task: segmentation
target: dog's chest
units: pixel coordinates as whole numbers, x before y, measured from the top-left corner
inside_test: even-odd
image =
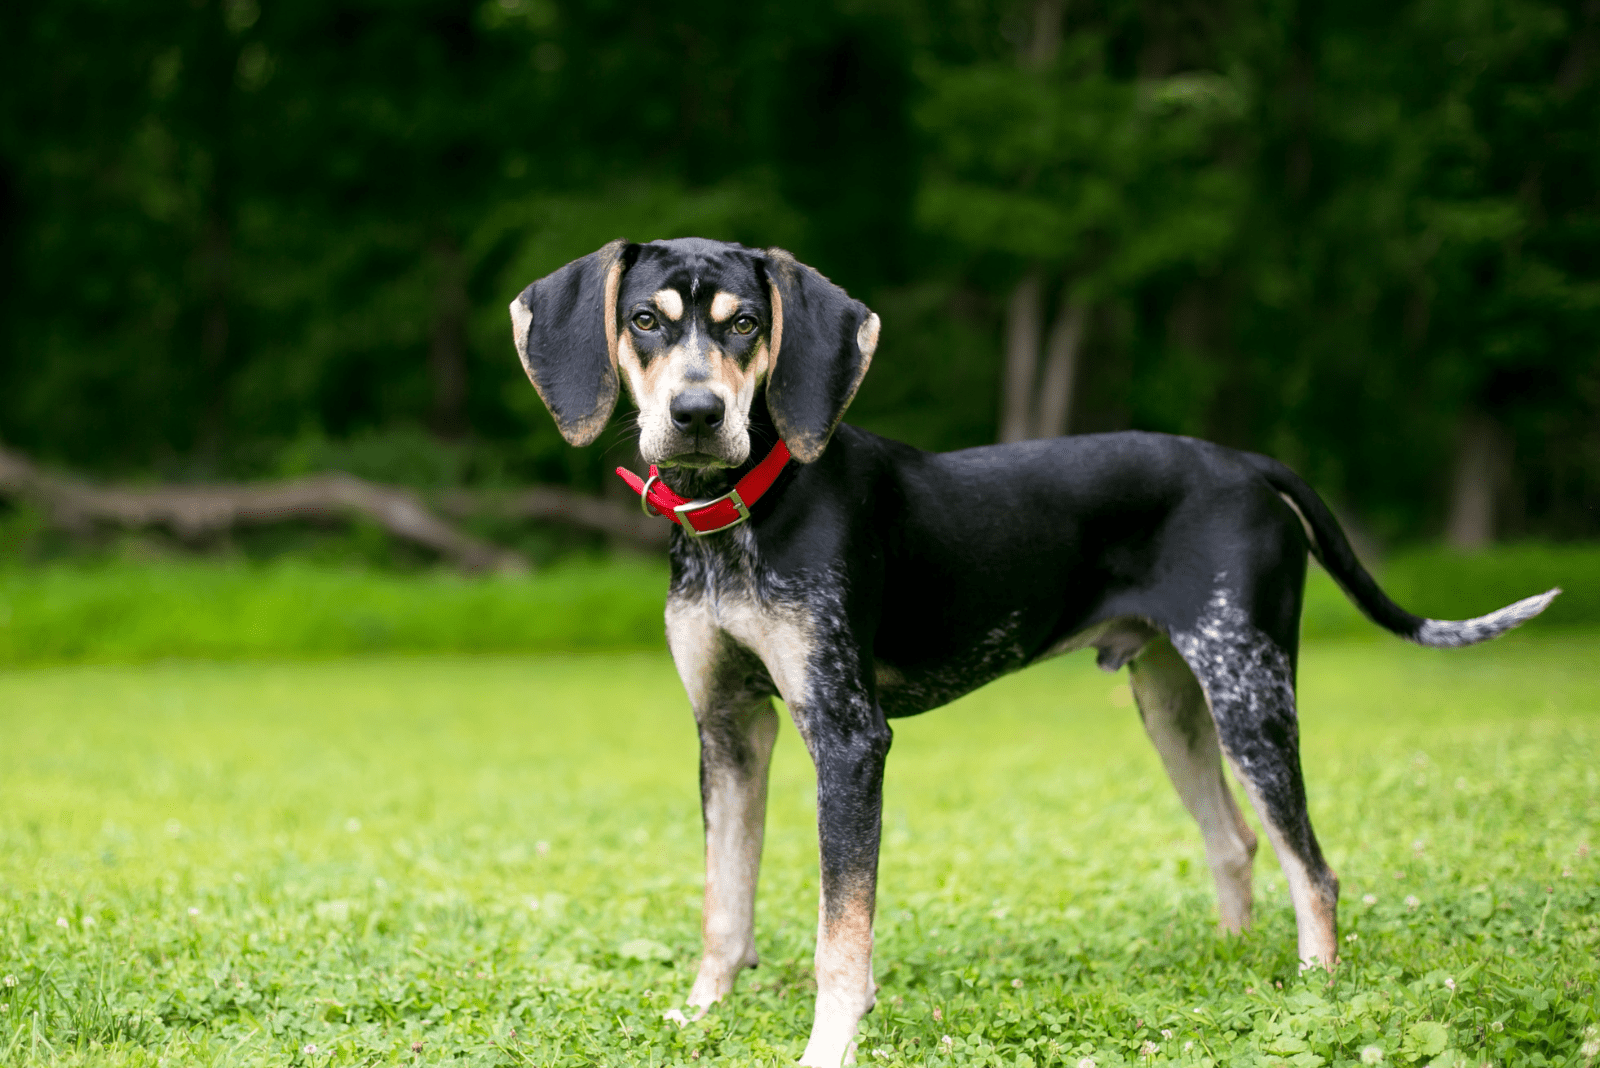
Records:
[[[674,553],[674,577],[665,612],[668,642],[691,702],[716,701],[720,692],[736,687],[736,678],[754,656],[764,668],[779,696],[792,706],[806,701],[820,650],[833,617],[827,606],[838,598],[802,581],[781,579],[758,572],[751,554],[735,543],[734,551],[712,552],[698,545]]]

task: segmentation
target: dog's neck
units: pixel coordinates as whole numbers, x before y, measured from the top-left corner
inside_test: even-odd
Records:
[[[750,452],[743,464],[730,468],[660,467],[660,473],[664,483],[681,496],[697,500],[717,497],[731,490],[743,476],[754,468],[764,459],[779,440],[779,434],[768,409],[763,393],[758,390],[752,402],[749,417]]]

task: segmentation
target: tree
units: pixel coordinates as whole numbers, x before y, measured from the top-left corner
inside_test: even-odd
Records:
[[[1152,277],[1179,270],[1203,271],[1219,262],[1237,236],[1244,180],[1216,151],[1242,110],[1242,92],[1222,75],[1197,70],[1156,78],[1120,73],[1112,67],[1110,34],[1093,22],[1075,27],[1058,43],[1060,6],[1040,0],[1018,63],[996,61],[936,69],[919,116],[934,148],[919,203],[923,224],[964,249],[972,262],[1001,267],[1014,281],[1007,301],[1005,383],[1000,440],[1054,435],[1067,429],[1078,356],[1095,307],[1130,294]],[[1052,326],[1044,331],[1047,285],[1058,290]],[[1042,382],[1038,369],[1041,340],[1046,343]]]

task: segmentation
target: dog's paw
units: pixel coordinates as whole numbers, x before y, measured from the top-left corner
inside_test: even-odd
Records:
[[[798,1068],[837,1068],[856,1064],[857,1043],[851,1040],[844,1048],[842,1057],[835,1054],[830,1058],[830,1051],[817,1048],[819,1044],[813,1038],[797,1063]]]
[[[689,1006],[703,1010],[732,993],[739,973],[745,969],[757,967],[758,960],[753,950],[741,956],[736,964],[728,965],[722,960],[708,956],[703,959],[687,1000]]]

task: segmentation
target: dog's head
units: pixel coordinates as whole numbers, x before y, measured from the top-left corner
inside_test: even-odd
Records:
[[[878,340],[879,316],[787,253],[691,238],[638,244],[617,240],[528,286],[510,305],[515,341],[525,369],[568,443],[585,446],[595,440],[609,419],[617,399],[620,369],[640,413],[640,452],[647,462],[664,466],[737,467],[749,457],[751,404],[762,388],[775,426],[797,460],[808,463],[820,456],[866,372]]]

